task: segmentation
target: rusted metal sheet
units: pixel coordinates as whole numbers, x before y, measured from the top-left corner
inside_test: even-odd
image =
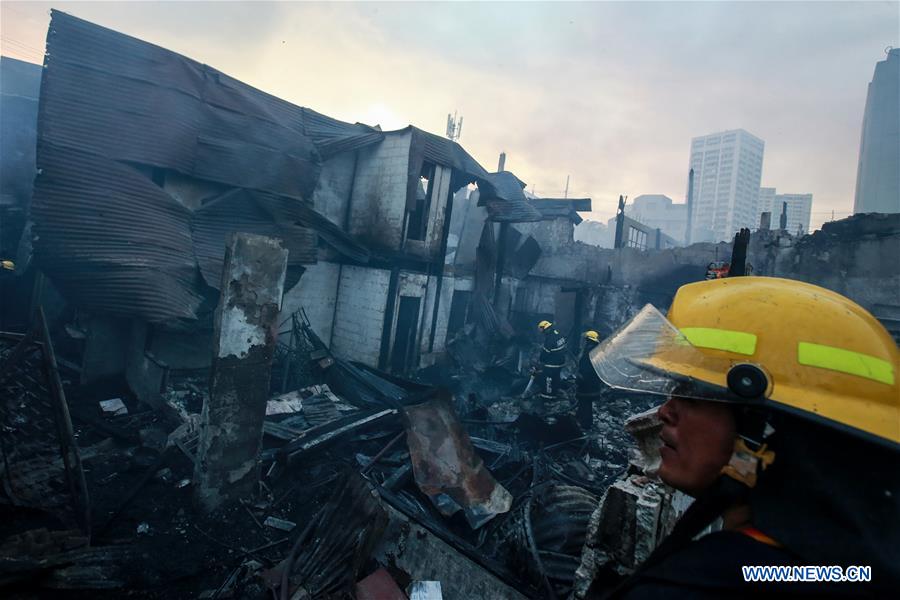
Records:
[[[405,409],[407,437],[414,477],[420,490],[428,496],[443,515],[449,516],[462,509],[471,528],[479,528],[497,515],[509,511],[512,501],[512,495],[494,479],[475,450],[469,437],[455,415],[447,392],[441,392],[437,399]]]
[[[403,592],[388,572],[383,568],[377,570],[357,583],[355,587],[355,596],[356,600],[407,600],[407,596]]]

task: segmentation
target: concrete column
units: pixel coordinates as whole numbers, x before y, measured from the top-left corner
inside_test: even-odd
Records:
[[[262,431],[269,391],[270,368],[277,337],[277,322],[283,290],[288,254],[279,240],[251,234],[236,233],[232,235],[226,252],[219,303],[215,319],[210,394],[202,409],[200,436],[195,474],[195,501],[202,510],[211,511],[226,503],[252,495],[259,479],[258,459],[261,447]]]

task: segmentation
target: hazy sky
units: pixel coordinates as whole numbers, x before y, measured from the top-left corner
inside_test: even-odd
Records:
[[[766,141],[762,185],[784,192],[814,193],[812,225],[849,214],[853,204],[861,125],[867,86],[886,46],[900,46],[900,2],[714,2],[538,3],[67,2],[4,2],[0,5],[2,54],[40,63],[50,6],[191,57],[274,95],[346,121],[360,121],[394,130],[410,124],[443,135],[448,111],[464,116],[461,144],[488,170],[496,170],[498,152],[507,151],[507,166],[541,196],[562,196],[567,174],[571,175],[570,196],[594,198],[592,219],[605,220],[614,214],[618,195],[663,194],[684,202],[691,137],[741,127]]]

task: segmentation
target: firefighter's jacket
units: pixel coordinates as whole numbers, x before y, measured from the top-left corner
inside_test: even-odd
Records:
[[[541,365],[545,368],[560,368],[565,366],[567,343],[566,338],[562,335],[554,328],[549,328],[544,334],[544,339],[541,354]]]
[[[576,377],[577,388],[577,395],[594,397],[599,395],[604,387],[604,385],[597,375],[590,358],[590,352],[599,345],[592,341],[587,341],[579,361],[578,373]]]

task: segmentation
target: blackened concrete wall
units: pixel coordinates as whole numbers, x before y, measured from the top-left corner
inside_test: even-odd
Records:
[[[316,188],[313,194],[313,202],[315,210],[340,227],[343,227],[351,191],[354,185],[354,165],[356,161],[356,154],[348,152],[331,157],[323,163]]]
[[[351,202],[350,233],[365,243],[375,247],[399,250],[401,246],[406,205],[411,132],[388,134],[381,143],[360,150]]]

